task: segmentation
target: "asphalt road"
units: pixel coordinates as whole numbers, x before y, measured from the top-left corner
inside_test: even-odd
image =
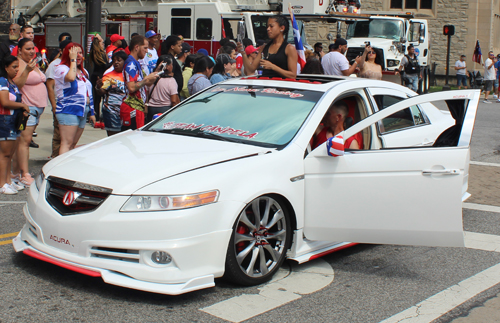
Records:
[[[245,305],[257,315],[247,322],[380,322],[456,285],[500,263],[500,252],[488,251],[466,248],[444,248],[372,245],[358,245],[323,257],[308,264],[312,268],[328,266],[333,272],[333,281],[322,289],[311,293],[302,293],[293,301],[261,314],[259,304],[250,302]],[[245,300],[242,295],[258,295],[266,286],[244,288],[217,281],[216,287],[179,296],[168,296],[137,291],[105,284],[100,278],[90,278],[14,252],[10,244],[0,244],[0,322],[51,322],[60,321],[97,322],[101,321],[118,322],[226,322],[224,320],[200,310],[239,296]],[[471,159],[476,162],[500,164],[500,132],[497,120],[500,120],[500,104],[480,104],[471,147]],[[490,288],[471,297],[454,308],[443,313],[435,322],[498,322],[500,315],[497,296],[500,292],[500,284],[493,284]],[[12,239],[1,235],[19,231],[23,224],[22,208],[27,192],[14,196],[0,195],[0,243]],[[465,231],[500,237],[500,213],[463,208]],[[474,188],[489,184],[500,189],[500,178],[491,176],[478,179],[471,179],[470,183]],[[282,269],[284,276],[303,268],[287,262]],[[31,161],[31,171],[36,172],[44,165],[42,161]],[[482,205],[495,205],[493,197],[481,200]],[[290,276],[285,279],[293,283],[303,278]],[[223,311],[236,310],[222,306]],[[473,167],[491,167],[477,165]]]

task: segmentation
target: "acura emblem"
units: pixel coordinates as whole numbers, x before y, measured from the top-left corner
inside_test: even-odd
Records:
[[[67,191],[64,196],[62,201],[64,205],[69,206],[75,203],[76,199],[81,195],[81,193],[72,191]]]

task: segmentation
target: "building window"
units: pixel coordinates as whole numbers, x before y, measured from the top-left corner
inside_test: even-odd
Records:
[[[432,9],[433,7],[433,0],[390,0],[390,8],[393,9]]]

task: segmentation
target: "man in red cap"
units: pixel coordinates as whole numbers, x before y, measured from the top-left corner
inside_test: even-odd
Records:
[[[245,52],[249,59],[250,63],[251,64],[258,56],[258,49],[253,46],[254,45],[250,45],[245,48]],[[247,75],[244,70],[244,66],[241,67],[242,75]],[[256,70],[254,74],[256,75],[259,73]]]
[[[112,56],[115,49],[116,50],[122,44],[122,40],[125,38],[122,36],[117,34],[113,34],[110,38],[111,44],[106,49],[106,54],[108,58],[109,62],[113,61],[112,60]]]

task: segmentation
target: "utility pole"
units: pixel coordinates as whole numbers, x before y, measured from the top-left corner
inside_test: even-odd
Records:
[[[87,55],[88,55],[92,41],[94,37],[97,33],[101,33],[101,0],[86,0],[86,35],[87,33],[86,42],[86,47],[85,45]]]
[[[454,25],[445,25],[443,28],[443,34],[447,36],[447,48],[446,67],[446,73],[445,84],[448,88],[449,86],[449,66],[450,50],[451,36],[454,35],[455,29]]]

